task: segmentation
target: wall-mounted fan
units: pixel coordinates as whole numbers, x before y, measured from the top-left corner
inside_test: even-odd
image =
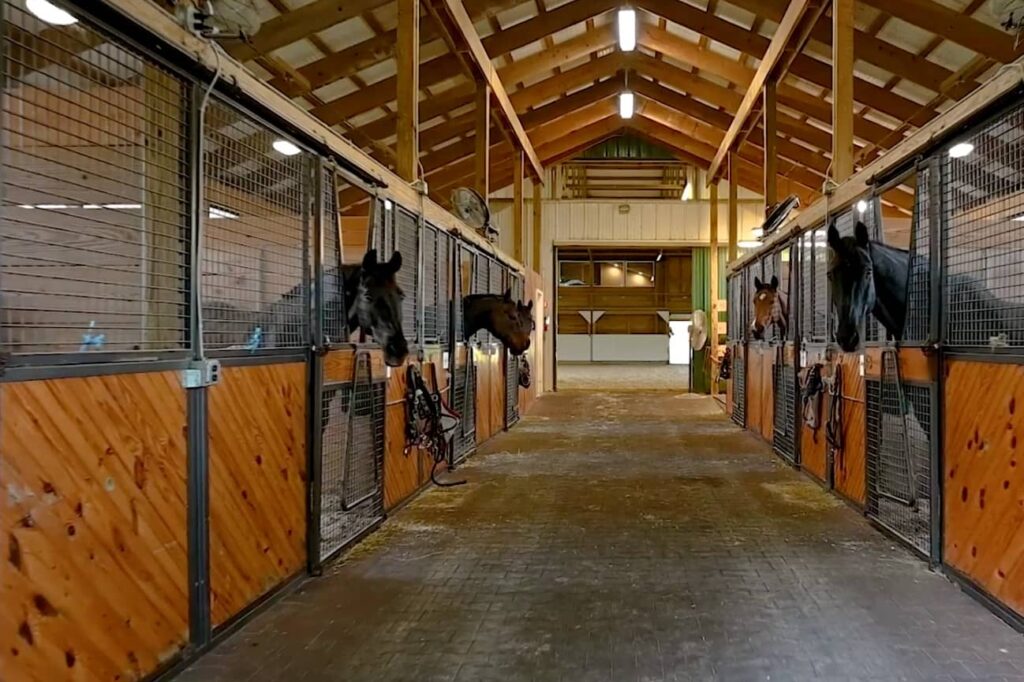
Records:
[[[498,235],[498,230],[493,227],[490,222],[491,216],[486,202],[480,194],[471,188],[463,187],[454,190],[451,195],[451,203],[453,211],[465,223],[476,230],[489,241],[495,241]]]
[[[706,346],[708,339],[708,330],[707,332],[708,320],[705,311],[699,309],[694,311],[689,329],[690,342],[691,348],[695,351],[700,351]]]
[[[176,7],[177,17],[185,27],[204,37],[215,38],[231,38],[242,39],[253,36],[260,30],[261,22],[256,0],[182,0]]]
[[[990,6],[990,10],[992,14],[1003,28],[1014,33],[1020,33],[1024,28],[1024,0],[991,0]]]

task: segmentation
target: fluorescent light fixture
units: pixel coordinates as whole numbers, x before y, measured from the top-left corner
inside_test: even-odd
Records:
[[[209,219],[237,219],[239,215],[225,209],[210,205],[209,210]]]
[[[277,139],[272,144],[273,148],[279,153],[286,156],[293,156],[298,154],[302,151],[296,144],[284,139]]]
[[[88,210],[93,210],[102,208],[103,207],[99,204],[84,204],[81,208]]]
[[[757,241],[744,240],[746,241],[739,241],[737,245],[739,248],[750,249],[755,249],[761,246],[761,242]]]
[[[628,91],[620,93],[619,98],[619,116],[624,119],[629,119],[633,116],[634,108],[634,94]]]
[[[385,210],[389,211],[392,210],[392,203],[389,199],[385,199],[384,202],[384,206]]]
[[[971,154],[974,150],[974,144],[967,142],[962,142],[956,144],[949,149],[949,157],[956,159],[963,158]]]
[[[618,11],[618,32],[619,46],[621,50],[626,52],[634,50],[636,46],[636,14],[635,10],[626,8]]]
[[[1024,213],[1013,218],[1012,217],[1012,221],[1017,222],[1024,222]]]
[[[61,26],[71,25],[77,23],[78,19],[65,10],[55,5],[47,0],[26,0],[26,8],[41,21],[54,25]]]
[[[63,210],[73,208],[69,205],[65,204],[37,204],[36,208],[44,210]]]
[[[866,200],[861,200],[857,202],[856,207],[858,211],[862,215],[867,212],[868,208],[868,204]]]
[[[19,205],[19,208],[26,209],[33,209],[36,207],[33,205],[26,204],[23,204]]]
[[[142,204],[120,203],[112,203],[110,204],[103,204],[102,207],[107,209],[118,210],[133,210],[142,208]]]

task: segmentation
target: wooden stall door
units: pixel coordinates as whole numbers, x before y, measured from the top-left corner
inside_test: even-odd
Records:
[[[834,453],[833,466],[834,487],[841,495],[861,506],[865,505],[866,497],[866,395],[864,378],[860,373],[860,354],[840,354],[834,364],[842,373],[843,400],[842,407],[842,449]]]
[[[772,442],[774,430],[774,368],[777,350],[773,347],[762,347],[760,351],[761,355],[761,386],[760,405],[761,435],[768,443]]]
[[[392,368],[387,384],[385,425],[386,429],[384,471],[384,507],[386,511],[391,510],[415,492],[420,487],[420,455],[417,448],[406,452],[406,414],[407,368],[409,364],[419,364],[410,358],[399,368]]]
[[[491,379],[490,386],[489,406],[490,428],[490,435],[494,436],[504,430],[506,411],[506,392],[504,355],[500,346],[493,349],[488,358]]]
[[[471,352],[473,352],[476,372],[476,392],[475,396],[476,424],[476,443],[483,443],[491,437],[491,401],[492,366],[489,355],[483,350],[474,348]]]
[[[210,563],[211,613],[214,627],[221,625],[263,595],[303,569],[306,560],[307,368],[304,362],[224,368],[221,382],[209,389],[210,504]]]
[[[1019,614],[1024,614],[1024,451],[1024,365],[949,360],[946,364],[944,420],[944,561]]]
[[[746,408],[747,428],[754,433],[762,434],[762,426],[764,390],[763,383],[764,376],[762,364],[765,358],[760,345],[751,343],[747,350]]]
[[[0,679],[21,681],[137,679],[150,674],[181,650],[188,639],[188,571],[186,505],[186,399],[176,371],[2,384],[0,388],[0,475],[6,500],[0,507],[5,555],[0,583]]]

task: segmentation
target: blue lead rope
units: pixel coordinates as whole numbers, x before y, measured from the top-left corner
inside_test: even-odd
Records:
[[[95,334],[87,332],[82,335],[82,342],[80,346],[79,352],[86,352],[92,349],[101,349],[105,343],[105,334]],[[95,329],[95,320],[92,320],[89,325],[89,329]]]
[[[256,327],[250,337],[248,342],[244,347],[245,349],[250,351],[251,353],[256,351],[262,344],[262,327]]]

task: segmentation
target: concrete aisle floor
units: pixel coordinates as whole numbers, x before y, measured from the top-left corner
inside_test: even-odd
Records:
[[[636,390],[685,392],[689,390],[689,366],[646,363],[560,363],[557,368],[558,385],[560,390],[588,390],[631,391]]]
[[[868,526],[860,515],[769,455],[767,447],[728,423],[709,399],[686,396],[570,393],[546,398],[520,426],[488,443],[461,472],[471,483],[453,490],[431,490],[396,515],[341,562],[259,616],[181,677],[182,681],[485,681],[840,680],[1024,680],[1024,640],[941,576]]]

